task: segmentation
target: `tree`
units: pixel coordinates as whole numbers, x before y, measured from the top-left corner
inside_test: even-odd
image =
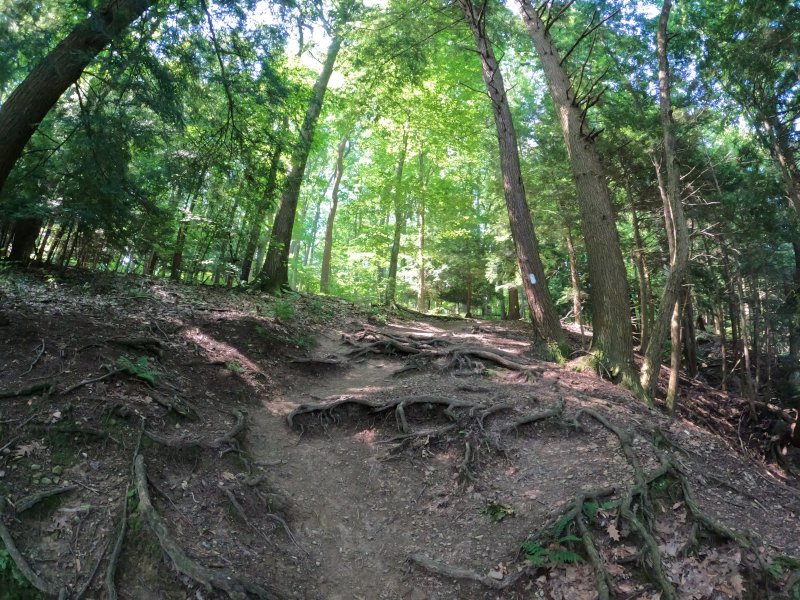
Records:
[[[478,8],[471,0],[459,0],[459,5],[471,30],[482,65],[484,82],[492,104],[499,145],[503,184],[510,225],[517,252],[517,260],[535,329],[540,337],[560,345],[564,343],[564,336],[547,287],[544,271],[539,255],[539,251],[522,179],[516,135],[501,71],[486,31],[487,1]]]
[[[157,0],[110,0],[83,21],[44,58],[16,88],[0,106],[0,134],[3,138],[3,143],[0,147],[0,192],[24,148],[39,125],[66,90],[76,82],[88,64],[117,36],[155,4]]]
[[[562,58],[549,33],[550,28],[569,6],[570,2],[561,10],[544,2],[536,9],[529,0],[519,0],[523,20],[535,47],[560,122],[576,185],[583,233],[587,253],[593,328],[593,348],[611,372],[619,375],[626,386],[636,389],[638,384],[633,371],[632,339],[626,270],[623,262],[613,209],[600,158],[594,144],[596,132],[585,127],[587,110],[600,99],[594,89],[597,82],[580,82],[573,85],[564,68],[564,63],[571,50]],[[592,25],[581,35],[572,48],[595,30],[598,26]],[[552,13],[547,23],[542,20],[546,10]]]
[[[664,211],[664,216],[669,246],[670,270],[659,306],[659,311],[652,330],[641,369],[641,384],[648,396],[653,397],[660,370],[663,347],[667,330],[671,331],[672,352],[670,380],[667,397],[667,409],[674,413],[680,367],[682,308],[683,303],[682,288],[689,260],[689,235],[680,194],[680,175],[677,162],[675,136],[673,131],[670,92],[670,76],[668,56],[668,36],[667,29],[671,7],[671,0],[664,0],[657,32],[657,43],[659,91],[659,103],[664,145],[664,157],[667,173],[665,185],[661,175],[660,166],[656,163]]]

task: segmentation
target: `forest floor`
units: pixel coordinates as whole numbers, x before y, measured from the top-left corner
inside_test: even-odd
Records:
[[[682,402],[686,408],[674,419],[645,407],[622,389],[583,369],[580,359],[560,366],[532,342],[532,329],[526,323],[432,318],[365,308],[332,298],[287,294],[280,298],[138,278],[8,271],[0,278],[0,379],[0,598],[34,598],[36,587],[46,596],[73,598],[153,598],[456,599],[711,599],[800,597],[800,519],[800,478],[756,456],[742,427],[742,402],[693,382]]]

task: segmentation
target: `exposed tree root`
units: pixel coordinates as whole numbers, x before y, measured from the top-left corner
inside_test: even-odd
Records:
[[[560,400],[553,408],[535,413],[528,413],[516,419],[506,426],[504,427],[503,432],[507,433],[513,430],[516,430],[525,425],[552,418],[558,417],[563,413],[564,405],[563,401]]]
[[[470,571],[466,569],[451,566],[441,562],[431,559],[420,554],[413,554],[408,557],[408,561],[427,571],[434,574],[455,579],[473,581],[493,590],[502,591],[514,585],[521,577],[527,573],[527,570],[522,570],[507,576],[499,580]]]
[[[32,508],[40,502],[48,498],[75,490],[79,487],[76,485],[69,485],[42,491],[22,498],[14,504],[15,512],[18,515]]]
[[[60,395],[66,395],[75,390],[87,385],[103,381],[115,375],[126,372],[126,369],[110,369],[107,373],[93,378],[89,378],[72,385],[60,392]]]
[[[0,399],[24,397],[40,394],[48,395],[53,394],[56,390],[56,384],[52,381],[44,381],[46,382],[39,383],[26,387],[20,388],[13,390],[0,390]]]
[[[296,426],[294,420],[299,416],[307,414],[317,414],[323,425],[329,421],[336,422],[333,412],[336,408],[350,404],[367,408],[371,410],[381,405],[372,401],[350,397],[344,397],[335,401],[321,404],[302,404],[298,406],[286,417],[289,427],[294,429]]]
[[[30,584],[40,592],[48,596],[55,597],[59,595],[60,589],[53,584],[47,582],[33,570],[26,560],[18,550],[11,534],[3,522],[2,518],[5,511],[5,502],[4,498],[0,497],[0,539],[4,546],[6,551],[20,572]]]
[[[238,443],[235,438],[244,430],[246,422],[246,417],[244,412],[236,410],[235,413],[236,420],[234,426],[227,432],[221,436],[210,440],[202,438],[186,437],[171,438],[149,430],[144,429],[144,435],[153,441],[169,448],[184,450],[185,449],[203,449],[224,451],[238,448]]]
[[[314,371],[334,371],[346,367],[347,363],[338,359],[324,358],[296,358],[287,362]]]
[[[178,397],[168,398],[151,390],[148,394],[156,403],[167,409],[193,421],[197,421],[200,419],[199,412],[193,404],[184,399]]]
[[[114,345],[130,349],[144,352],[161,357],[165,348],[164,344],[159,340],[155,338],[141,337],[143,338],[112,338],[107,340],[108,344]]]
[[[106,570],[105,577],[105,583],[108,600],[117,600],[118,597],[115,582],[116,573],[127,529],[128,505],[127,488],[122,503],[122,513],[116,529],[116,533],[112,550]]]
[[[135,485],[139,501],[138,510],[148,527],[156,537],[165,555],[169,557],[176,570],[193,580],[204,586],[206,590],[217,589],[223,591],[234,600],[243,600],[253,596],[260,599],[281,599],[285,597],[281,592],[274,588],[267,589],[250,581],[238,577],[232,573],[207,568],[189,558],[170,533],[163,518],[157,512],[151,502],[148,490],[146,469],[143,454],[138,454],[134,461]]]

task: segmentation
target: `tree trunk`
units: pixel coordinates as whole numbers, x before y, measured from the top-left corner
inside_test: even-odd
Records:
[[[515,285],[510,287],[508,291],[509,298],[508,303],[509,303],[508,310],[508,320],[518,320],[521,318],[519,301],[518,290],[517,286]]]
[[[684,366],[688,377],[692,378],[696,377],[698,373],[697,356],[697,348],[695,320],[693,303],[691,293],[686,289],[684,294],[683,307],[682,335],[684,356]]]
[[[634,376],[632,335],[626,270],[623,260],[610,195],[599,156],[594,145],[592,134],[583,130],[584,115],[577,102],[559,53],[541,19],[529,0],[518,0],[522,10],[522,16],[539,58],[560,123],[575,179],[585,245],[588,256],[588,273],[592,306],[593,346],[610,370],[619,374],[623,385],[637,391],[638,383]]]
[[[327,88],[341,44],[341,38],[336,34],[329,47],[323,67],[313,88],[309,105],[300,132],[300,138],[292,154],[291,169],[286,181],[280,204],[271,233],[269,248],[264,266],[259,276],[259,287],[264,291],[275,292],[288,283],[288,268],[290,245],[301,187],[307,161],[311,148],[315,129],[322,107]]]
[[[37,262],[41,263],[49,240],[52,233],[54,224],[52,220],[49,220],[44,234],[36,252],[35,259]]]
[[[508,316],[506,308],[504,289],[500,288],[498,296],[500,310],[501,320],[508,320]]]
[[[239,280],[245,282],[249,281],[253,262],[261,231],[267,213],[272,205],[276,189],[277,175],[279,170],[282,151],[282,146],[279,141],[271,156],[267,180],[263,195],[257,207],[250,226]]]
[[[320,292],[325,294],[329,293],[331,271],[331,262],[334,222],[338,206],[338,196],[340,184],[343,174],[343,164],[349,137],[349,133],[343,137],[338,147],[337,152],[336,170],[331,198],[331,206],[326,225],[320,281]]]
[[[44,262],[48,265],[52,264],[52,261],[55,253],[61,243],[64,236],[66,230],[63,224],[59,224],[58,229],[49,249],[48,249],[46,258]]]
[[[548,289],[543,266],[540,259],[537,241],[522,179],[516,135],[501,71],[486,32],[486,3],[479,9],[469,0],[458,0],[473,34],[477,50],[481,58],[484,83],[492,104],[499,145],[499,150],[505,197],[512,237],[516,245],[517,260],[527,301],[530,308],[532,321],[537,334],[544,339],[554,341],[560,346],[565,345],[565,337]]]
[[[647,348],[652,324],[652,298],[649,279],[649,273],[644,255],[644,245],[642,240],[639,217],[633,202],[633,197],[630,182],[626,179],[626,191],[631,215],[635,245],[633,258],[637,273],[638,287],[640,348],[642,352]]]
[[[41,229],[42,221],[37,218],[23,218],[15,221],[14,226],[13,240],[9,259],[27,265],[35,248],[35,243]]]
[[[0,192],[30,138],[51,109],[66,90],[76,82],[86,67],[108,44],[158,0],[110,0],[73,29],[69,35],[53,48],[16,88],[0,106],[0,130],[4,142],[0,146]]]
[[[670,242],[670,269],[660,303],[659,310],[644,357],[641,373],[641,384],[651,401],[657,384],[666,332],[669,327],[680,327],[680,296],[688,266],[689,250],[689,235],[680,195],[680,181],[675,148],[675,138],[672,128],[669,70],[667,51],[667,27],[671,6],[671,0],[664,0],[657,35],[657,50],[659,65],[659,107],[664,140],[664,153],[667,173],[666,192],[657,163],[656,168],[664,206],[665,222]],[[667,399],[674,401],[677,390],[672,390],[672,396]],[[673,333],[672,338],[681,338]],[[676,360],[671,362],[674,369]]]
[[[419,226],[418,249],[418,279],[419,285],[417,299],[417,311],[424,312],[426,305],[426,285],[425,252],[426,186],[427,178],[424,171],[425,161],[425,155],[421,152],[419,156]]]
[[[408,142],[408,127],[404,129],[402,145],[395,172],[394,191],[394,212],[395,218],[393,238],[388,271],[386,292],[384,304],[388,306],[395,302],[396,290],[396,279],[401,238],[406,218],[406,210],[402,182],[403,172]]]

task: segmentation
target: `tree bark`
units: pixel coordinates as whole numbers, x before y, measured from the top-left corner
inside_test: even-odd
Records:
[[[259,287],[264,291],[275,292],[288,283],[288,267],[290,246],[300,192],[306,165],[311,148],[315,129],[322,107],[327,88],[341,44],[341,37],[335,35],[328,49],[323,67],[313,88],[308,108],[300,132],[300,138],[292,154],[291,169],[286,181],[280,204],[271,233],[269,248],[265,262],[259,277]]]
[[[35,243],[40,231],[43,222],[37,218],[23,218],[15,221],[12,245],[9,259],[27,265],[35,248]]]
[[[0,106],[0,136],[4,140],[0,146],[0,192],[27,143],[41,122],[65,91],[76,82],[88,64],[117,36],[158,0],[110,0],[73,29],[71,33],[52,49],[42,61],[37,65]]]
[[[279,141],[271,156],[267,180],[262,197],[257,207],[251,223],[240,275],[240,280],[245,282],[249,281],[258,241],[265,218],[273,202],[276,189],[277,177],[280,165],[280,160],[283,148]]]
[[[658,164],[656,168],[664,206],[665,221],[670,248],[670,269],[660,303],[658,316],[654,324],[641,369],[641,384],[651,401],[654,395],[662,358],[663,346],[668,328],[680,328],[681,322],[680,296],[688,265],[689,251],[689,235],[680,195],[680,181],[675,148],[675,138],[672,128],[669,70],[667,51],[667,27],[671,6],[671,0],[664,0],[657,33],[657,50],[659,65],[659,104],[664,143],[664,153],[667,174],[665,191]],[[674,409],[674,400],[677,389],[669,388],[668,405]],[[672,360],[672,368],[678,368],[680,362],[678,353],[678,360]],[[673,331],[671,339],[680,341],[680,334]]]
[[[418,277],[419,285],[417,299],[417,311],[424,312],[426,308],[426,298],[427,294],[426,285],[425,255],[426,197],[426,189],[427,177],[425,173],[425,156],[422,151],[419,156],[419,225],[418,248]]]
[[[338,196],[340,184],[343,175],[344,159],[346,153],[349,137],[349,133],[344,136],[339,145],[337,151],[336,169],[331,197],[331,206],[326,225],[320,281],[320,292],[325,294],[329,293],[331,271],[331,261],[333,237],[334,223],[338,206]]]
[[[630,181],[626,179],[626,191],[631,215],[635,245],[633,259],[636,267],[638,284],[640,350],[647,349],[652,322],[652,298],[649,279],[649,272],[644,255],[644,246],[642,238],[639,218],[634,204]]]
[[[402,145],[395,172],[394,185],[393,189],[394,193],[393,199],[395,220],[393,238],[390,254],[390,260],[388,270],[386,292],[384,303],[387,307],[395,302],[396,292],[396,280],[401,237],[405,225],[406,215],[406,208],[402,184],[402,180],[408,142],[408,126],[404,129]]]
[[[508,293],[509,298],[508,303],[508,314],[507,316],[508,320],[519,320],[521,317],[520,310],[518,289],[516,285],[509,288]]]
[[[521,172],[517,139],[501,71],[486,32],[486,4],[481,8],[476,7],[471,0],[458,0],[473,35],[478,53],[481,57],[483,77],[487,92],[491,100],[498,138],[500,159],[505,197],[512,237],[516,246],[517,261],[523,283],[523,288],[530,308],[532,321],[536,332],[541,338],[555,342],[560,346],[565,345],[565,337],[548,289],[543,266],[539,254],[538,243],[526,197]]]
[[[588,271],[593,329],[593,347],[601,356],[609,370],[618,374],[622,384],[638,392],[638,381],[634,378],[631,320],[630,316],[626,268],[623,261],[609,190],[603,174],[603,168],[591,134],[584,131],[584,113],[579,106],[559,53],[541,19],[529,0],[518,0],[524,21],[540,61],[562,130],[576,185],[585,245],[588,256]]]

